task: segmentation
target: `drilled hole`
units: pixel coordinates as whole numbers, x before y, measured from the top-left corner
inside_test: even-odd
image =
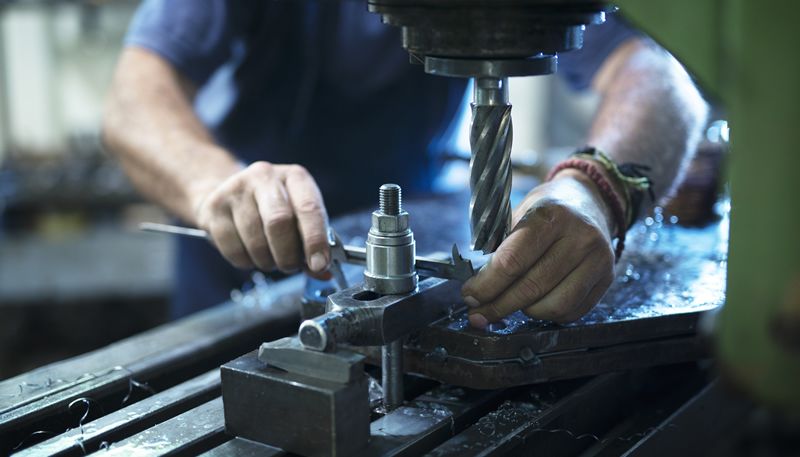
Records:
[[[371,301],[380,298],[380,295],[375,292],[367,290],[359,292],[352,296],[353,299],[361,301]]]

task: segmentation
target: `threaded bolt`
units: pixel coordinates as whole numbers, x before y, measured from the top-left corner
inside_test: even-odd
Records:
[[[401,206],[401,187],[396,184],[383,184],[379,190],[379,207],[381,212],[387,215],[399,215],[402,209]]]

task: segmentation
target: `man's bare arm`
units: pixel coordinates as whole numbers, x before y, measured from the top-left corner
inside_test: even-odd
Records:
[[[644,39],[634,39],[622,45],[606,62],[593,80],[593,88],[603,97],[586,143],[607,153],[618,163],[632,162],[647,165],[652,169],[647,173],[654,183],[653,189],[657,199],[666,196],[680,179],[684,168],[694,152],[708,113],[707,105],[682,66],[667,52]]]
[[[515,211],[513,231],[493,255],[486,267],[463,286],[464,302],[471,307],[470,322],[478,328],[519,310],[532,317],[563,322],[575,320],[587,312],[601,299],[613,280],[615,259],[611,243],[618,228],[607,203],[593,182],[579,171],[567,169],[555,175],[553,180],[532,190]],[[670,55],[639,38],[622,45],[608,58],[592,83],[603,98],[587,142],[609,154],[618,163],[631,162],[649,165],[657,196],[663,196],[673,184],[682,166],[695,147],[706,116],[706,105],[684,70]]]
[[[113,82],[107,105],[103,129],[104,141],[116,153],[135,186],[144,194],[190,224],[208,230],[221,253],[234,265],[241,268],[257,267],[268,272],[275,267],[287,272],[307,266],[316,273],[326,270],[330,257],[327,241],[327,218],[322,198],[314,180],[305,169],[296,165],[275,165],[264,162],[257,162],[245,168],[231,153],[218,146],[193,111],[191,102],[195,88],[160,56],[144,49],[132,47],[123,51]]]
[[[239,171],[242,167],[232,155],[216,145],[207,130],[194,114],[191,103],[195,89],[191,82],[182,77],[164,60],[151,52],[137,48],[127,48],[122,54],[114,77],[104,120],[104,141],[120,159],[130,179],[145,196],[161,205],[191,225],[197,225],[196,214],[197,199],[204,195],[220,181]]]

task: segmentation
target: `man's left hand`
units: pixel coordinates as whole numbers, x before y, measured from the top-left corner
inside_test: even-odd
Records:
[[[593,182],[577,170],[563,170],[553,179],[530,192],[516,210],[513,218],[514,228],[481,271],[462,286],[464,301],[469,307],[469,320],[474,327],[482,328],[520,309],[530,317],[563,323],[578,319],[590,310],[602,297],[613,281],[615,259],[610,237],[615,229],[611,213]]]

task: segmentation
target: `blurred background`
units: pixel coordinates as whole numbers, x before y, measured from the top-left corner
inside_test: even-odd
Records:
[[[165,218],[158,209],[141,201],[113,160],[103,151],[99,131],[103,102],[127,25],[138,1],[46,1],[0,1],[0,378],[97,347],[165,321],[170,283],[170,239],[145,235],[129,229],[137,220],[157,220]]]

